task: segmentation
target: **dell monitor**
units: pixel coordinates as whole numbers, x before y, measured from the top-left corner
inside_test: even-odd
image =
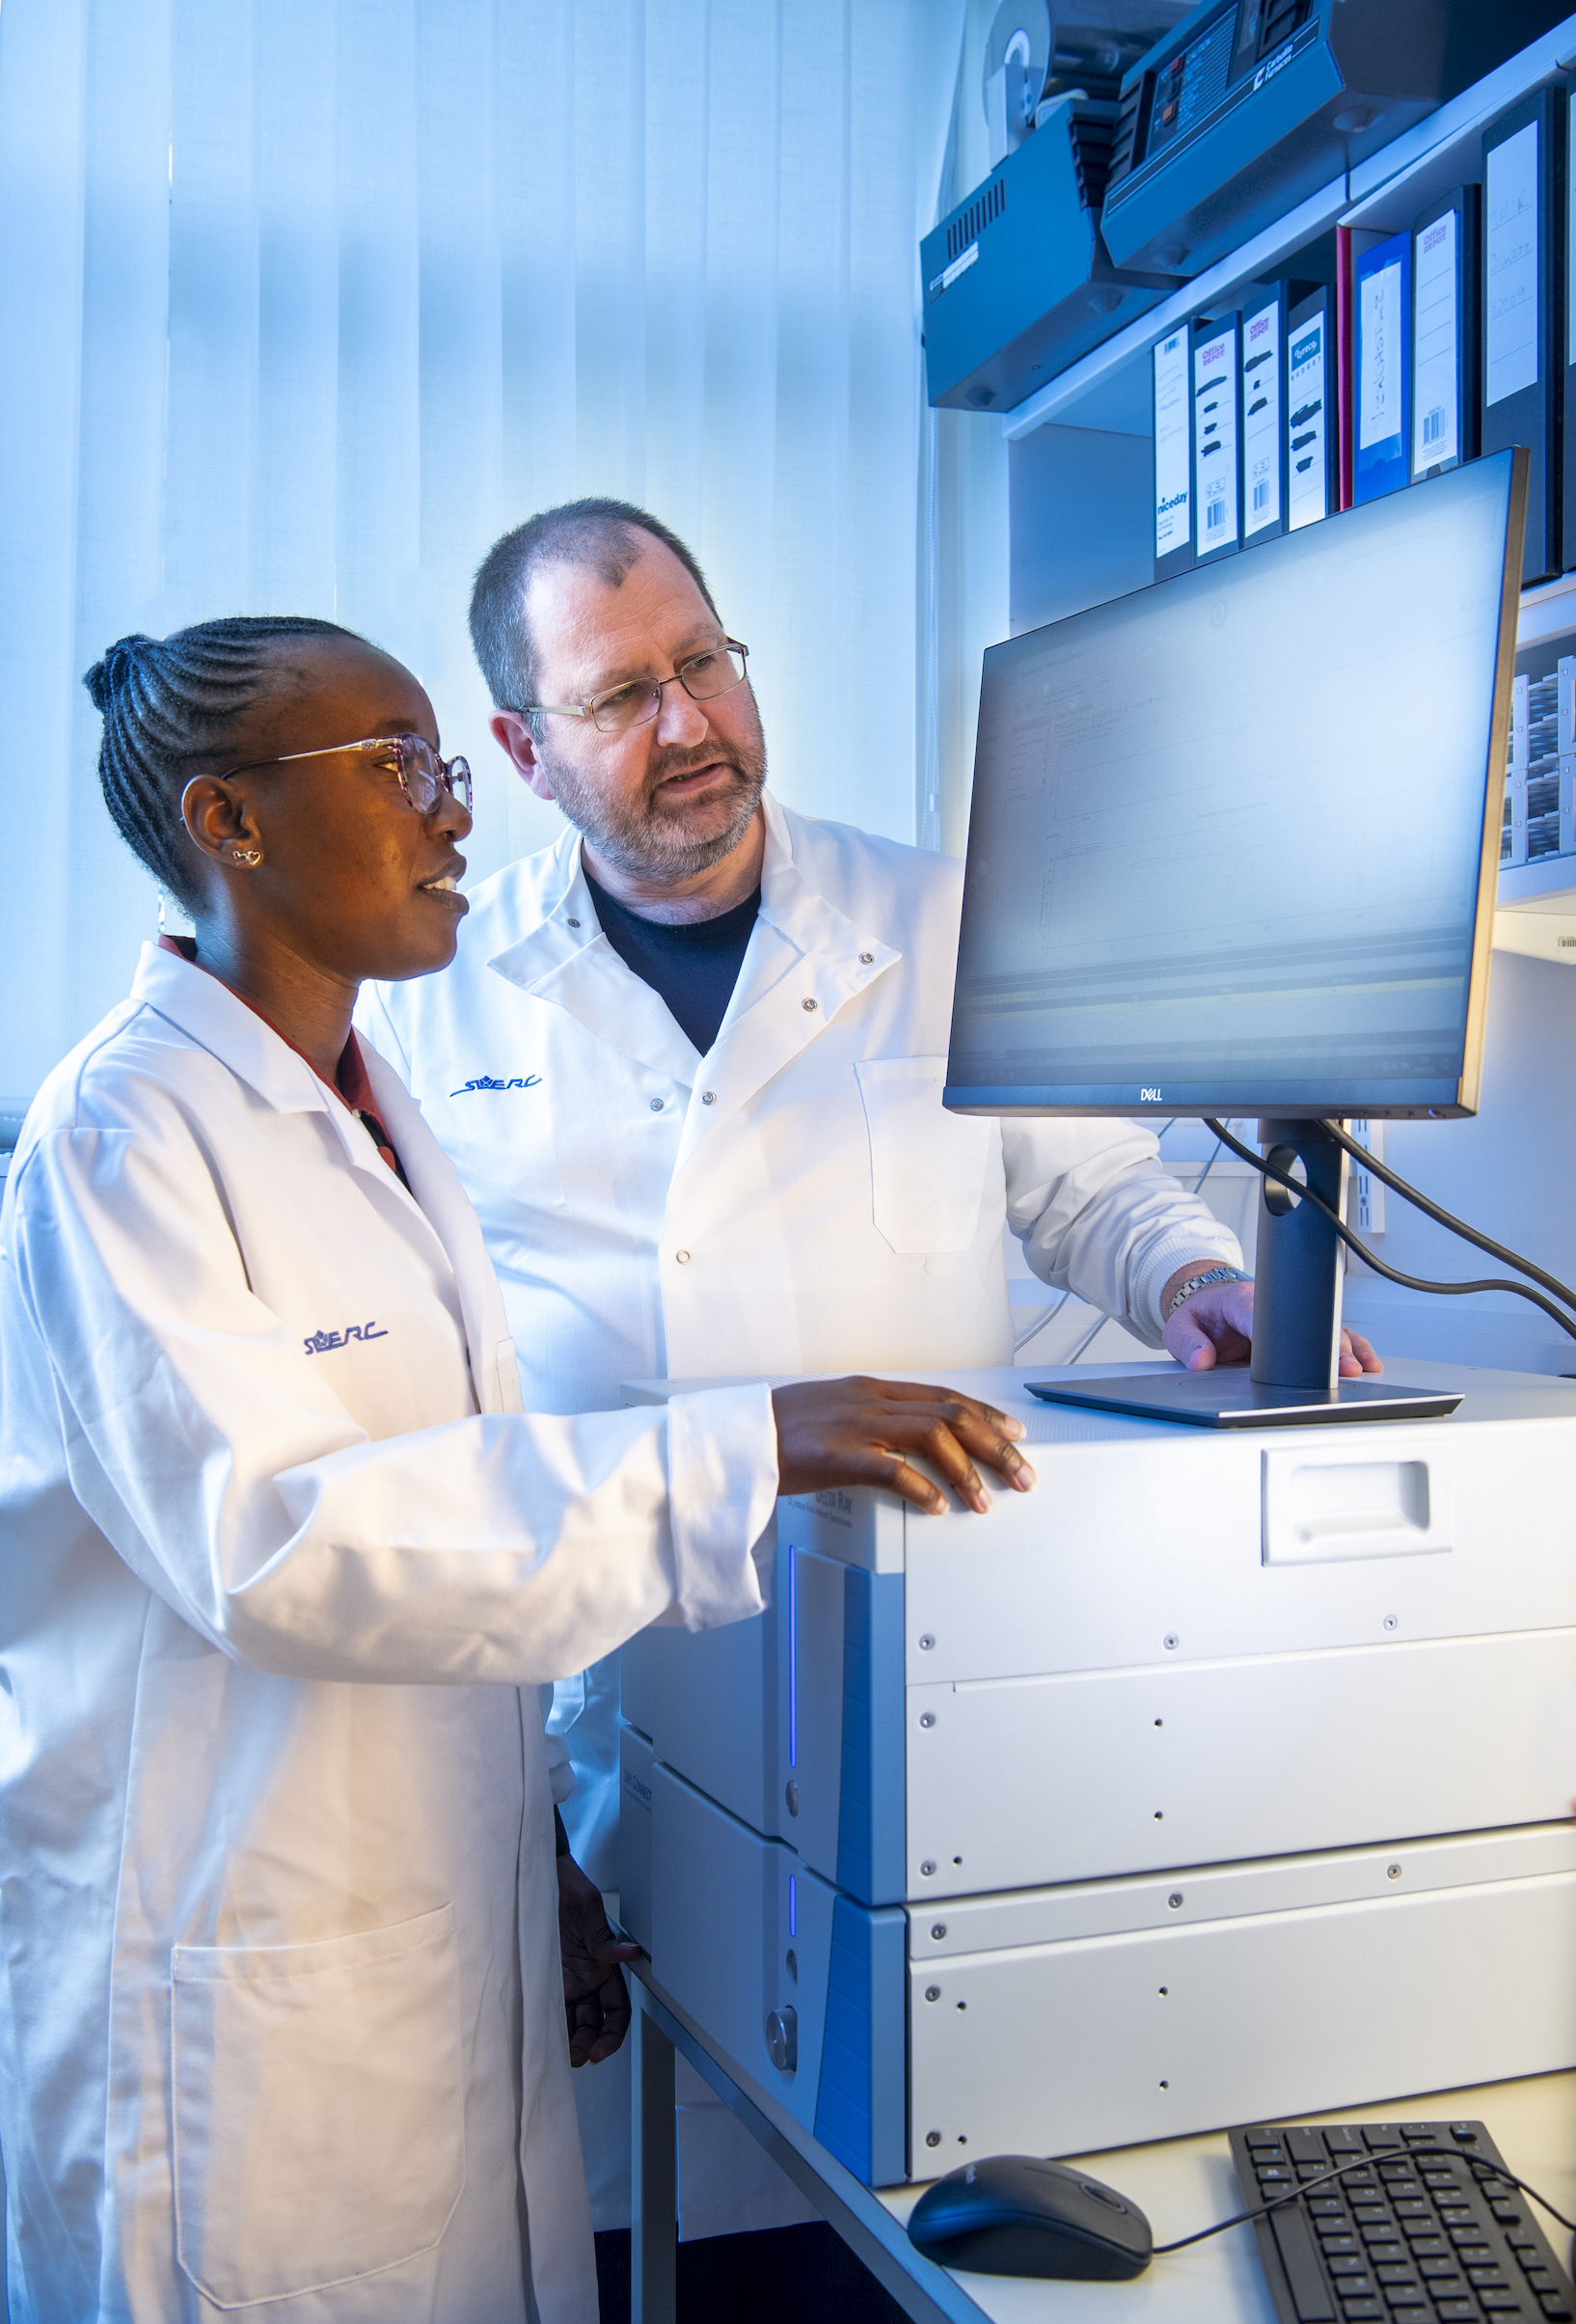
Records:
[[[945,1102],[954,1110],[1000,1115],[1260,1116],[1262,1142],[1301,1158],[1314,1189],[1340,1203],[1345,1159],[1318,1125],[1351,1116],[1450,1117],[1476,1111],[1499,851],[1527,483],[1527,454],[1508,451],[997,645],[986,652]],[[1339,1382],[1341,1245],[1312,1203],[1275,1193],[1261,1211],[1252,1374],[1135,1375],[1133,1393],[1180,1417],[1212,1421],[1399,1416],[1446,1407],[1376,1380]]]

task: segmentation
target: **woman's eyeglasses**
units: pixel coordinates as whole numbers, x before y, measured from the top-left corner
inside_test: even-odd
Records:
[[[458,754],[446,762],[421,735],[404,733],[362,739],[342,745],[288,754],[230,768],[220,779],[264,767],[347,752],[380,755],[394,770],[410,806],[421,815],[429,814],[446,792],[459,800],[469,815],[473,807],[472,776],[467,760]]]

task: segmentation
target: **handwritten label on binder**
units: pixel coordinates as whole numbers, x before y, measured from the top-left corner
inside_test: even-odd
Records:
[[[1401,435],[1402,368],[1400,298],[1402,269],[1399,258],[1365,278],[1361,287],[1361,365],[1358,406],[1359,449],[1365,450]]]
[[[1489,406],[1538,381],[1537,285],[1537,124],[1535,121],[1486,153],[1486,200],[1487,275],[1484,351],[1486,401]]]

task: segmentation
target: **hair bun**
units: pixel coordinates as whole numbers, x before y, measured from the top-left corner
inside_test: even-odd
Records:
[[[159,643],[144,633],[133,633],[116,642],[85,675],[83,682],[96,710],[107,716],[111,701],[123,688],[136,670],[144,650],[155,646]]]

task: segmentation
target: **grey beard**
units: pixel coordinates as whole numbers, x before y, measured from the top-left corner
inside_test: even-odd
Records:
[[[682,817],[653,811],[649,798],[637,805],[614,808],[573,774],[554,764],[543,753],[541,761],[554,785],[556,803],[607,864],[623,873],[662,883],[676,882],[708,869],[732,852],[743,840],[754,818],[765,780],[764,753],[754,766],[736,757],[730,761],[735,796],[733,809],[721,831],[704,838],[689,838],[682,830]],[[681,770],[668,765],[659,771],[664,778]]]

